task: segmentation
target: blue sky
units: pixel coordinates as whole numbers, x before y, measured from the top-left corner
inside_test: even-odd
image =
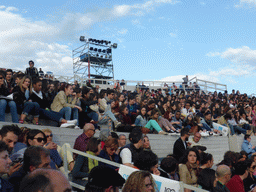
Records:
[[[58,75],[73,75],[72,50],[82,44],[79,40],[79,36],[83,35],[87,38],[104,39],[118,43],[118,48],[113,51],[114,74],[116,79],[180,81],[183,76],[187,74],[191,78],[195,76],[200,79],[218,82],[228,85],[228,90],[234,89],[244,93],[256,93],[255,88],[256,51],[255,42],[255,30],[256,0],[236,0],[232,1],[214,0],[173,0],[115,1],[105,0],[97,1],[87,0],[37,1],[3,0],[0,5],[0,55],[1,67],[23,70],[28,66],[28,60],[35,60],[35,67],[41,67],[45,71],[52,71]]]

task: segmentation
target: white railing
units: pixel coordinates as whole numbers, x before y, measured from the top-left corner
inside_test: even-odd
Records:
[[[156,89],[154,90],[161,88],[161,89],[165,89],[168,87],[164,87],[164,84],[167,84],[169,88],[175,83],[178,88],[179,89],[183,89],[184,91],[186,90],[185,86],[182,81],[144,81],[128,80],[124,80],[125,84],[122,88],[126,90],[134,91],[136,89],[136,85],[145,85],[147,88],[152,89]],[[99,85],[101,89],[112,88],[114,88],[114,84],[118,81],[117,80],[109,79],[92,79],[82,78],[78,76],[69,76],[55,75],[55,78],[61,81],[72,83],[76,80],[78,81],[80,85],[86,85],[86,81],[90,81],[93,86]],[[196,82],[196,83],[200,88],[200,90],[202,90],[206,92],[206,93],[210,91],[226,91],[227,89],[227,85],[198,79],[195,77],[191,79],[190,78],[189,82]],[[180,85],[182,85],[182,88],[179,88]]]
[[[64,148],[64,169],[66,177],[68,178],[68,172],[69,174],[68,168],[67,155],[67,151],[69,151],[73,153],[97,160],[107,164],[112,165],[119,168],[121,164],[111,161],[95,156],[79,151],[71,148],[65,145],[63,146]],[[200,189],[196,187],[189,185],[182,183],[184,182],[179,182],[180,186],[180,192],[183,192],[185,188],[193,190],[196,192],[207,192],[206,190]],[[75,183],[71,181],[70,180],[70,184],[74,187],[83,190],[85,190],[85,186],[82,186]]]

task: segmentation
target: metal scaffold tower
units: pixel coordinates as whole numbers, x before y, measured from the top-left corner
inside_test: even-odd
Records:
[[[85,43],[83,45],[73,50],[72,54],[73,56],[73,68],[74,78],[77,80],[81,80],[89,78],[90,79],[114,79],[114,71],[112,57],[112,48],[117,48],[117,43],[111,44],[111,41],[92,39],[93,38],[85,39],[83,35],[82,37],[81,35],[80,40],[80,41]]]

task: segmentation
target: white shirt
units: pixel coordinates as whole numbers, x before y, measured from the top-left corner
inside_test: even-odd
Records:
[[[122,162],[123,164],[128,163],[133,164],[132,159],[132,154],[129,148],[125,148],[121,151],[120,156],[122,160]]]

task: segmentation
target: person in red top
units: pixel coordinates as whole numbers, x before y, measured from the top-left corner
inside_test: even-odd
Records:
[[[239,161],[235,166],[235,174],[231,179],[226,185],[230,192],[245,192],[244,187],[243,180],[247,178],[248,177],[248,173],[249,163],[246,161]]]
[[[76,140],[75,139],[74,149],[84,152],[85,152],[85,150],[90,138],[94,136],[95,132],[95,128],[93,124],[89,123],[87,123],[83,128],[84,132],[79,136],[78,136]],[[78,155],[74,153],[74,158]]]

